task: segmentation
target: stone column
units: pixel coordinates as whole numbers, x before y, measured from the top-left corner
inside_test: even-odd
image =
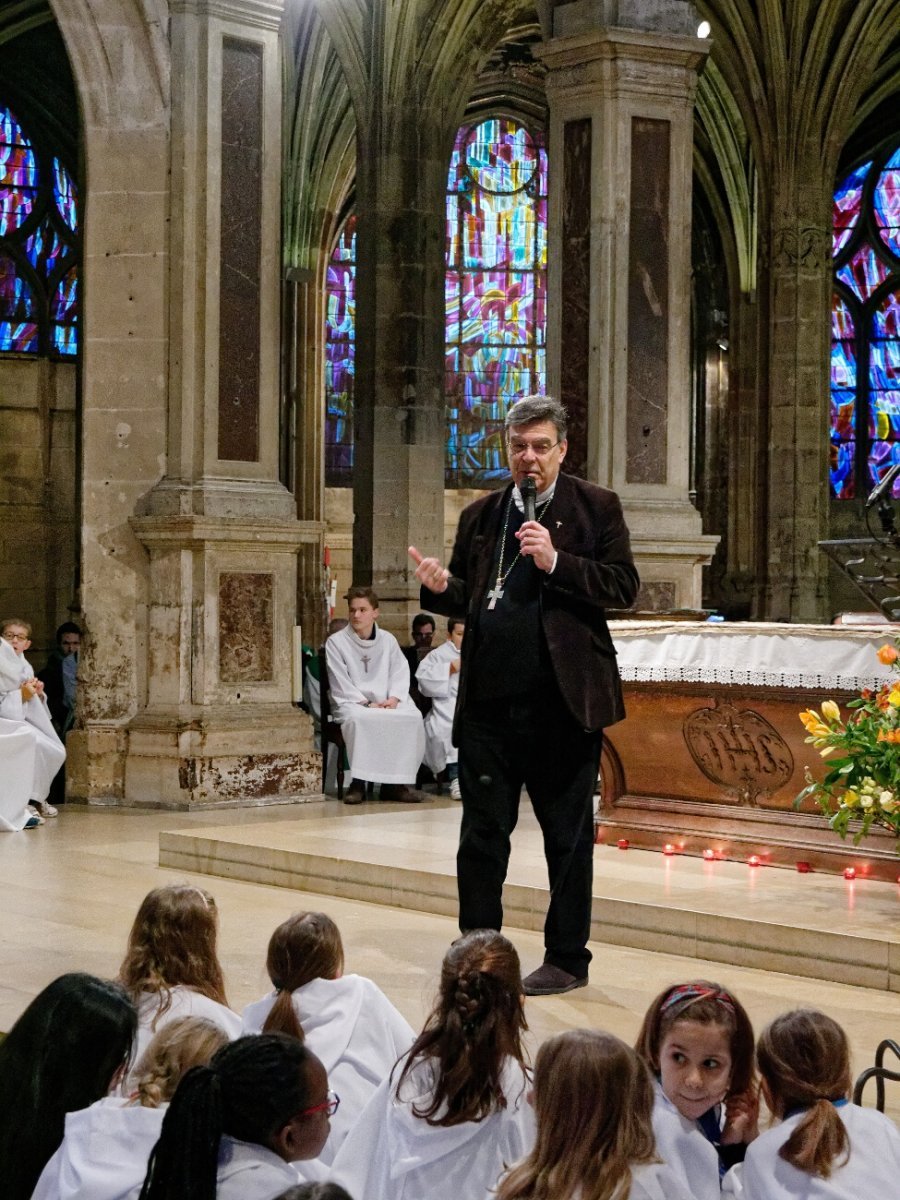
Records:
[[[172,172],[167,471],[130,523],[150,559],[147,699],[128,729],[124,803],[179,807],[281,800],[317,790],[318,768],[309,718],[291,707],[291,633],[296,611],[296,559],[301,544],[319,542],[321,524],[297,521],[294,497],[278,480],[281,63],[278,34],[282,4],[268,0],[176,0],[171,6],[172,86]]]
[[[551,185],[549,261],[548,390],[560,396],[572,412],[576,471],[618,492],[623,500],[642,579],[639,608],[700,607],[703,566],[709,564],[719,538],[702,534],[701,517],[688,498],[690,454],[690,231],[694,92],[709,44],[696,38],[697,18],[691,4],[675,0],[579,0],[554,9],[554,37],[539,53],[548,68]]]
[[[354,485],[353,582],[372,585],[381,599],[382,623],[405,639],[410,613],[417,610],[418,585],[411,575],[406,549],[412,542],[428,554],[443,552],[443,482],[445,430],[444,369],[444,293],[445,253],[444,200],[450,141],[445,145],[438,132],[442,113],[411,105],[406,97],[395,97],[393,112],[373,111],[368,127],[358,132],[357,221],[358,241]],[[390,138],[375,134],[383,125],[391,129]]]

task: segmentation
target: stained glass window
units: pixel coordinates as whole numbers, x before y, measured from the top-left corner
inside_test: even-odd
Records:
[[[487,487],[506,479],[503,452],[503,420],[511,403],[526,394],[545,391],[547,157],[539,136],[513,120],[496,118],[459,130],[451,158],[447,193],[446,362],[447,428],[446,481],[449,486]]]
[[[830,435],[831,447],[830,476],[832,496],[843,500],[865,495],[900,457],[900,147],[863,164],[847,176],[835,193],[833,235],[835,270],[835,292],[832,308],[831,401]],[[900,498],[900,480],[894,484],[893,497]]]
[[[447,271],[445,285],[446,332],[445,363],[447,432],[444,480],[449,487],[488,487],[505,480],[502,428],[508,406],[523,395],[544,392],[546,367],[547,157],[540,134],[511,119],[496,118],[460,128],[451,154],[446,200]],[[355,304],[355,224],[352,217],[346,224],[329,262],[326,287],[326,482],[332,486],[351,483]]]
[[[71,356],[77,353],[78,306],[77,259],[78,207],[76,188],[69,172],[57,157],[42,158],[25,128],[8,108],[0,107],[0,352],[61,356]]]
[[[326,483],[330,486],[348,486],[352,483],[355,314],[356,220],[352,215],[345,224],[329,262],[326,280],[326,344],[325,381],[326,403],[325,457]]]

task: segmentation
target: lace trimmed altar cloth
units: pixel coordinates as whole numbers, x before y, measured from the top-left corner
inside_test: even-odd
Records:
[[[723,623],[652,621],[612,621],[610,629],[618,655],[619,670],[623,681],[646,682],[701,683],[811,690],[826,694],[834,691],[857,692],[864,687],[876,687],[897,677],[895,672],[879,662],[875,651],[900,632],[897,626],[852,627],[825,625],[794,625],[779,623]]]

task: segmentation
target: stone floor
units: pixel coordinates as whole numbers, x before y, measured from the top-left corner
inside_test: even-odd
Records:
[[[362,899],[375,893],[359,875],[357,897],[323,895],[158,864],[161,835],[177,834],[256,847],[268,858],[298,842],[329,857],[365,861],[365,854],[414,871],[431,870],[437,858],[452,863],[453,830],[459,811],[447,802],[432,802],[420,810],[377,804],[349,811],[333,801],[296,807],[185,814],[71,808],[38,830],[0,838],[0,1029],[7,1029],[37,991],[62,971],[81,969],[108,976],[116,972],[135,909],[147,889],[185,877],[212,890],[221,911],[221,952],[231,1004],[238,1009],[268,990],[263,960],[269,932],[291,911],[306,907],[326,909],[344,933],[348,969],[373,977],[416,1026],[429,1008],[441,956],[456,930],[452,916],[416,911],[408,894],[400,906]],[[789,965],[800,935],[793,931],[806,928],[807,956],[828,930],[850,928],[851,935],[882,942],[896,953],[900,900],[896,887],[768,869],[753,871],[740,864],[703,862],[597,847],[597,874],[602,900],[699,914],[725,921],[764,916],[780,967]],[[585,1025],[606,1028],[629,1040],[635,1037],[643,1011],[656,993],[673,981],[700,976],[719,979],[737,992],[758,1026],[792,1005],[809,1004],[824,1008],[844,1025],[852,1041],[856,1070],[869,1064],[879,1039],[900,1036],[900,995],[876,986],[861,987],[647,948],[656,940],[651,929],[637,930],[648,945],[625,946],[596,941],[590,986],[566,996],[528,999],[527,1012],[534,1043],[558,1030]],[[516,834],[515,886],[539,887],[540,851],[527,812]],[[541,960],[541,936],[532,929],[510,929],[527,972]],[[889,1098],[893,1115],[900,1115],[900,1087]],[[783,951],[776,944],[783,935],[790,941]]]

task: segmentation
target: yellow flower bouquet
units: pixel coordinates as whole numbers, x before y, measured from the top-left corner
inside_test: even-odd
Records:
[[[838,704],[826,699],[819,712],[811,708],[799,714],[808,734],[806,742],[817,748],[822,757],[829,760],[829,771],[820,782],[806,770],[807,785],[794,800],[796,809],[808,798],[813,798],[838,834],[845,839],[852,823],[860,822],[852,837],[856,846],[874,824],[888,828],[900,840],[900,660],[900,641],[898,637],[893,646],[886,644],[877,651],[880,662],[893,668],[898,678],[878,689],[864,689],[859,698],[846,706],[853,711],[844,724]]]

